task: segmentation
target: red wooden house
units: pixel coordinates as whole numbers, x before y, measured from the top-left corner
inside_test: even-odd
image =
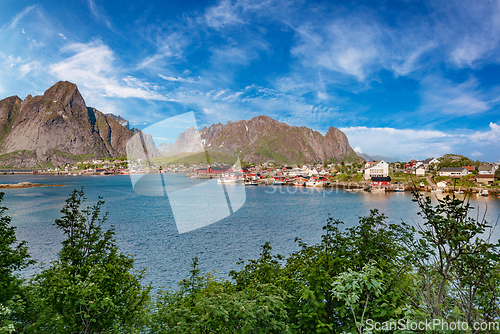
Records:
[[[372,186],[380,187],[381,186],[389,186],[391,183],[391,178],[387,176],[388,177],[373,177],[371,178]]]

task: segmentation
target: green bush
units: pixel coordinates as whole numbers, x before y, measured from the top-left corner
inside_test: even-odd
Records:
[[[103,231],[102,226],[106,220],[106,215],[101,215],[100,211],[104,203],[101,199],[93,207],[81,208],[85,201],[83,189],[71,194],[61,212],[63,216],[54,223],[66,237],[56,260],[31,279],[29,296],[26,333],[123,333],[142,332],[147,324],[150,287],[143,287],[140,283],[145,273],[133,271],[133,258],[120,252],[113,237],[114,233],[113,228]]]

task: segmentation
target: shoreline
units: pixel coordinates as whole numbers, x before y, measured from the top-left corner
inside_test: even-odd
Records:
[[[409,184],[393,184],[385,186],[376,187],[365,181],[357,182],[334,181],[329,184],[322,187],[311,187],[314,188],[341,188],[347,191],[369,191],[399,192],[397,191],[408,192],[414,190],[413,186]],[[54,172],[41,172],[23,171],[15,171],[11,172],[0,172],[0,175],[11,175],[54,176],[104,176],[131,175],[124,173],[88,173]],[[452,193],[460,191],[466,194],[478,194],[486,189],[490,195],[500,196],[500,188],[489,188],[479,187],[461,188],[463,187],[438,189],[437,192],[446,193]],[[50,185],[27,182],[20,183],[29,183],[29,185],[20,186],[17,184],[0,184],[0,189],[13,189],[37,187],[46,186],[50,187],[59,186],[66,186],[61,184],[55,185]],[[437,188],[429,185],[414,189],[420,192],[435,192]],[[184,171],[168,172],[163,171],[164,174],[174,174],[185,173],[185,177],[191,177],[196,174]],[[206,179],[219,178],[219,175],[197,175],[197,179]],[[255,181],[261,186],[268,186],[266,178]],[[287,182],[281,186],[293,186],[292,182]],[[143,175],[141,174],[136,174],[132,173],[132,175]]]
[[[0,184],[0,189],[20,189],[24,188],[43,187],[61,187],[66,186],[61,184],[54,185],[42,184],[38,183],[26,182],[20,182],[16,184],[13,183],[9,184]]]

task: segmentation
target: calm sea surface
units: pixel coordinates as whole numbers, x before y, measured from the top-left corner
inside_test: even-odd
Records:
[[[417,223],[421,221],[417,215],[418,209],[409,193],[372,194],[363,192],[355,193],[346,193],[339,189],[318,189],[286,187],[245,187],[246,201],[242,208],[231,215],[211,225],[183,234],[178,233],[170,205],[167,197],[140,196],[135,193],[128,176],[62,176],[0,175],[0,183],[14,183],[26,181],[48,184],[64,184],[64,187],[42,187],[22,189],[4,189],[5,195],[2,205],[9,208],[8,212],[17,228],[17,239],[27,240],[32,257],[46,263],[56,258],[63,236],[53,225],[54,220],[59,217],[64,202],[73,189],[84,188],[89,205],[94,204],[99,195],[105,199],[104,211],[109,212],[107,226],[114,225],[118,244],[124,252],[135,256],[137,268],[147,268],[146,282],[152,282],[154,287],[173,287],[183,278],[188,277],[192,258],[196,256],[200,259],[200,269],[204,272],[215,270],[218,276],[225,278],[230,270],[236,269],[238,258],[248,259],[257,257],[262,243],[270,241],[274,251],[286,255],[298,249],[294,240],[297,236],[309,243],[315,243],[319,241],[328,216],[344,221],[345,226],[353,226],[361,216],[368,215],[371,209],[378,209],[388,216],[388,222],[400,222]],[[488,198],[473,196],[472,201],[474,206],[484,213],[490,222],[496,222],[500,214],[500,200],[492,195]],[[183,174],[165,174],[165,184],[173,190],[196,184],[201,181],[186,178]],[[22,273],[28,277],[38,269],[32,268]],[[495,241],[500,235],[500,226],[494,234]]]

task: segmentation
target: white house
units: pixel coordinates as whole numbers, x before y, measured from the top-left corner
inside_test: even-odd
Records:
[[[363,176],[365,180],[371,179],[373,177],[387,177],[389,173],[389,165],[386,161],[381,160],[374,163],[369,163],[372,165],[371,166],[364,169],[364,174]]]
[[[460,167],[444,167],[439,170],[438,173],[439,176],[445,176],[459,178],[468,174],[468,170],[466,168]]]
[[[426,169],[431,165],[436,165],[440,163],[440,161],[434,158],[428,158],[423,161],[423,164]]]
[[[480,165],[478,169],[478,174],[493,174],[495,173],[495,169],[493,165],[489,165],[489,164],[487,165]]]
[[[420,167],[419,165],[419,167],[415,169],[414,174],[418,176],[425,176],[425,169],[422,164]]]
[[[309,173],[304,170],[300,168],[296,167],[294,168],[292,168],[288,173],[288,175],[293,177],[296,176],[307,176],[308,174]]]
[[[424,165],[425,164],[421,161],[417,161],[415,162],[413,167],[416,168],[417,168]]]
[[[309,171],[308,175],[311,176],[315,175],[319,175],[318,170],[317,172],[316,168],[311,168],[313,169],[309,169]]]

